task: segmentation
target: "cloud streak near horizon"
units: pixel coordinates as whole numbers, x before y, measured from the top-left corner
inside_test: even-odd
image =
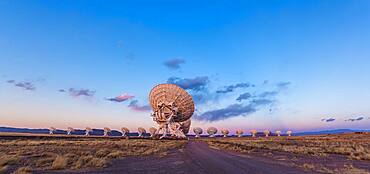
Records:
[[[356,118],[351,118],[344,120],[347,121],[353,122],[356,121],[360,121],[364,119],[365,118],[361,116]]]
[[[321,121],[326,122],[332,122],[336,120],[335,118],[324,118],[322,119],[321,120]]]
[[[106,98],[106,100],[114,102],[123,102],[134,98],[135,96],[127,94],[124,94],[117,96],[113,98]]]
[[[131,110],[141,112],[149,112],[151,109],[152,108],[148,105],[140,105],[138,104],[138,100],[132,100],[129,104],[128,106]]]

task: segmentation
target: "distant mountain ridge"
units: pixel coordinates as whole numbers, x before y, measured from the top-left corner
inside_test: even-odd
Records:
[[[336,129],[332,130],[326,130],[318,131],[302,132],[294,133],[294,135],[313,135],[330,134],[338,134],[345,133],[362,132],[370,132],[370,129],[363,129],[359,130],[355,129],[357,130],[351,129]]]
[[[353,132],[370,132],[370,129],[359,130],[349,129],[335,129],[333,130],[312,131],[310,132],[300,132],[294,133],[293,131],[293,135],[312,135],[331,134],[351,133]],[[46,129],[39,129],[25,128],[5,127],[0,127],[0,132],[8,132],[27,133],[44,134],[48,134],[50,130]],[[93,129],[93,130],[90,135],[103,135],[104,130],[102,129]],[[85,130],[77,129],[71,134],[78,135],[83,135],[85,134]],[[119,131],[115,130],[112,130],[110,134],[112,136],[120,136],[122,135]],[[54,134],[65,134],[68,133],[64,130],[57,129]],[[138,134],[136,133],[130,133],[129,136],[133,135],[134,136]]]

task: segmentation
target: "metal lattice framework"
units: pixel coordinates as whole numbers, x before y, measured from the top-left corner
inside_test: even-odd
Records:
[[[165,137],[168,134],[178,137],[187,137],[185,136],[189,131],[191,122],[190,119],[194,112],[194,103],[191,96],[183,89],[177,85],[171,84],[159,84],[153,88],[150,92],[149,97],[150,104],[153,110],[152,116],[154,121],[159,124],[159,129],[157,130],[157,134],[163,133],[162,134],[161,138]]]

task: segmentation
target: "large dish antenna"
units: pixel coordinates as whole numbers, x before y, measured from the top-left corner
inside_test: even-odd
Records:
[[[153,112],[152,114],[153,120],[159,124],[159,129],[157,130],[157,134],[163,133],[162,134],[161,138],[165,137],[167,134],[171,134],[173,136],[181,138],[186,138],[185,134],[188,133],[190,126],[190,119],[194,112],[194,103],[191,96],[183,89],[177,85],[171,84],[159,84],[153,88],[150,92],[149,97],[150,104],[152,108]],[[184,123],[188,123],[185,126]]]

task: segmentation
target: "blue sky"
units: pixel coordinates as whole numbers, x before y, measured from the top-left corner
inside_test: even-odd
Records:
[[[370,52],[370,3],[366,1],[188,1],[184,2],[164,1],[110,1],[106,2],[100,1],[0,1],[0,125],[27,127],[46,127],[53,126],[63,128],[69,126],[82,128],[86,126],[118,128],[124,126],[134,129],[139,126],[149,127],[154,125],[149,114],[147,97],[151,88],[157,84],[170,82],[182,85],[191,93],[196,101],[196,111],[192,125],[204,127],[213,126],[232,129],[276,129],[300,131],[341,128],[370,129],[370,111],[367,103],[370,98]],[[120,95],[121,102],[109,100]],[[244,100],[235,100],[243,94],[248,97]],[[234,89],[229,92],[216,92]]]

